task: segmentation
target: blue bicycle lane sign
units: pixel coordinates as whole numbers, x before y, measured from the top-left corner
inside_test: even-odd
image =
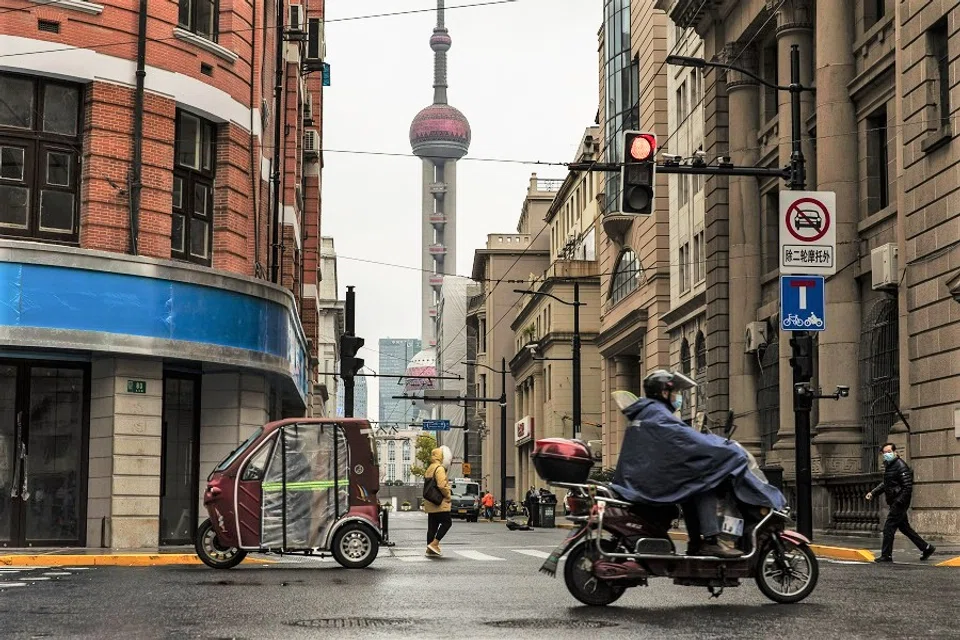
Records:
[[[786,331],[825,331],[825,280],[823,276],[804,276],[780,276],[780,308],[781,330]]]

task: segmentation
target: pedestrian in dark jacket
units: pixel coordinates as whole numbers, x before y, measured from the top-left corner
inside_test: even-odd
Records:
[[[913,530],[909,522],[907,512],[911,502],[913,486],[913,471],[899,455],[894,444],[886,443],[882,448],[884,463],[884,477],[882,482],[865,496],[868,501],[876,494],[883,490],[889,511],[883,530],[882,548],[881,555],[875,562],[892,562],[894,533],[898,530],[908,537],[922,553],[921,560],[926,560],[935,552],[935,547],[927,542]]]

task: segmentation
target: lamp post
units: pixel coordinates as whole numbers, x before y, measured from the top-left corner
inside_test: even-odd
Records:
[[[506,519],[506,480],[507,476],[506,465],[507,413],[506,378],[506,363],[505,358],[501,358],[501,369],[497,370],[484,364],[469,360],[462,361],[467,365],[478,366],[500,375],[501,383],[501,395],[497,398],[468,398],[477,401],[498,402],[500,409],[500,420],[501,424],[500,435],[500,454],[501,462],[500,466],[501,498],[501,516]]]
[[[797,527],[799,532],[812,539],[812,486],[810,416],[814,396],[809,387],[812,375],[795,366],[793,373],[793,406],[795,421],[795,451],[797,502]],[[800,93],[815,90],[810,87],[804,87],[800,81],[800,61],[799,46],[795,44],[791,46],[790,59],[791,65],[790,84],[786,86],[773,84],[747,70],[731,65],[692,57],[672,55],[666,58],[667,64],[699,68],[712,67],[735,71],[751,78],[763,85],[777,91],[788,91],[791,96],[791,153],[788,171],[788,185],[791,190],[803,190],[805,186],[805,160],[801,145]],[[792,360],[798,361],[805,356],[800,345],[809,344],[810,338],[807,332],[794,332]]]
[[[581,348],[580,319],[579,308],[586,305],[580,301],[579,282],[574,280],[574,301],[570,302],[562,299],[550,293],[539,291],[514,289],[515,293],[527,294],[552,298],[560,303],[574,308],[574,321],[572,345],[572,358],[573,380],[572,384],[573,424],[573,438],[577,438],[577,434],[582,432],[582,399],[581,376]],[[566,360],[564,359],[551,359],[543,358],[547,360]]]

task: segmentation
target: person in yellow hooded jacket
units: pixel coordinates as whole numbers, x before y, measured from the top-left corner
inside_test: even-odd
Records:
[[[447,472],[452,461],[452,453],[448,446],[442,446],[431,450],[431,462],[424,474],[424,481],[434,478],[443,497],[441,504],[436,505],[426,499],[423,504],[424,510],[428,515],[427,540],[426,556],[442,556],[440,541],[452,526],[451,512],[451,492]]]

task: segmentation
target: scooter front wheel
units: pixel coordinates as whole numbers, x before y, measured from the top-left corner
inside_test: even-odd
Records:
[[[218,542],[215,528],[210,520],[206,519],[202,522],[197,531],[195,539],[195,549],[198,556],[207,566],[216,569],[230,569],[242,562],[247,555],[247,551],[234,547],[226,547]]]
[[[819,572],[818,559],[806,543],[797,544],[785,539],[781,539],[782,553],[777,549],[776,545],[769,543],[765,546],[758,561],[755,579],[760,591],[772,601],[782,604],[791,604],[800,602],[810,595],[817,585]]]
[[[566,586],[573,597],[584,604],[591,606],[605,606],[611,604],[617,600],[624,594],[626,587],[613,584],[596,578],[593,572],[593,564],[598,555],[594,542],[588,542],[579,545],[571,551],[567,558],[564,569],[564,575]]]

